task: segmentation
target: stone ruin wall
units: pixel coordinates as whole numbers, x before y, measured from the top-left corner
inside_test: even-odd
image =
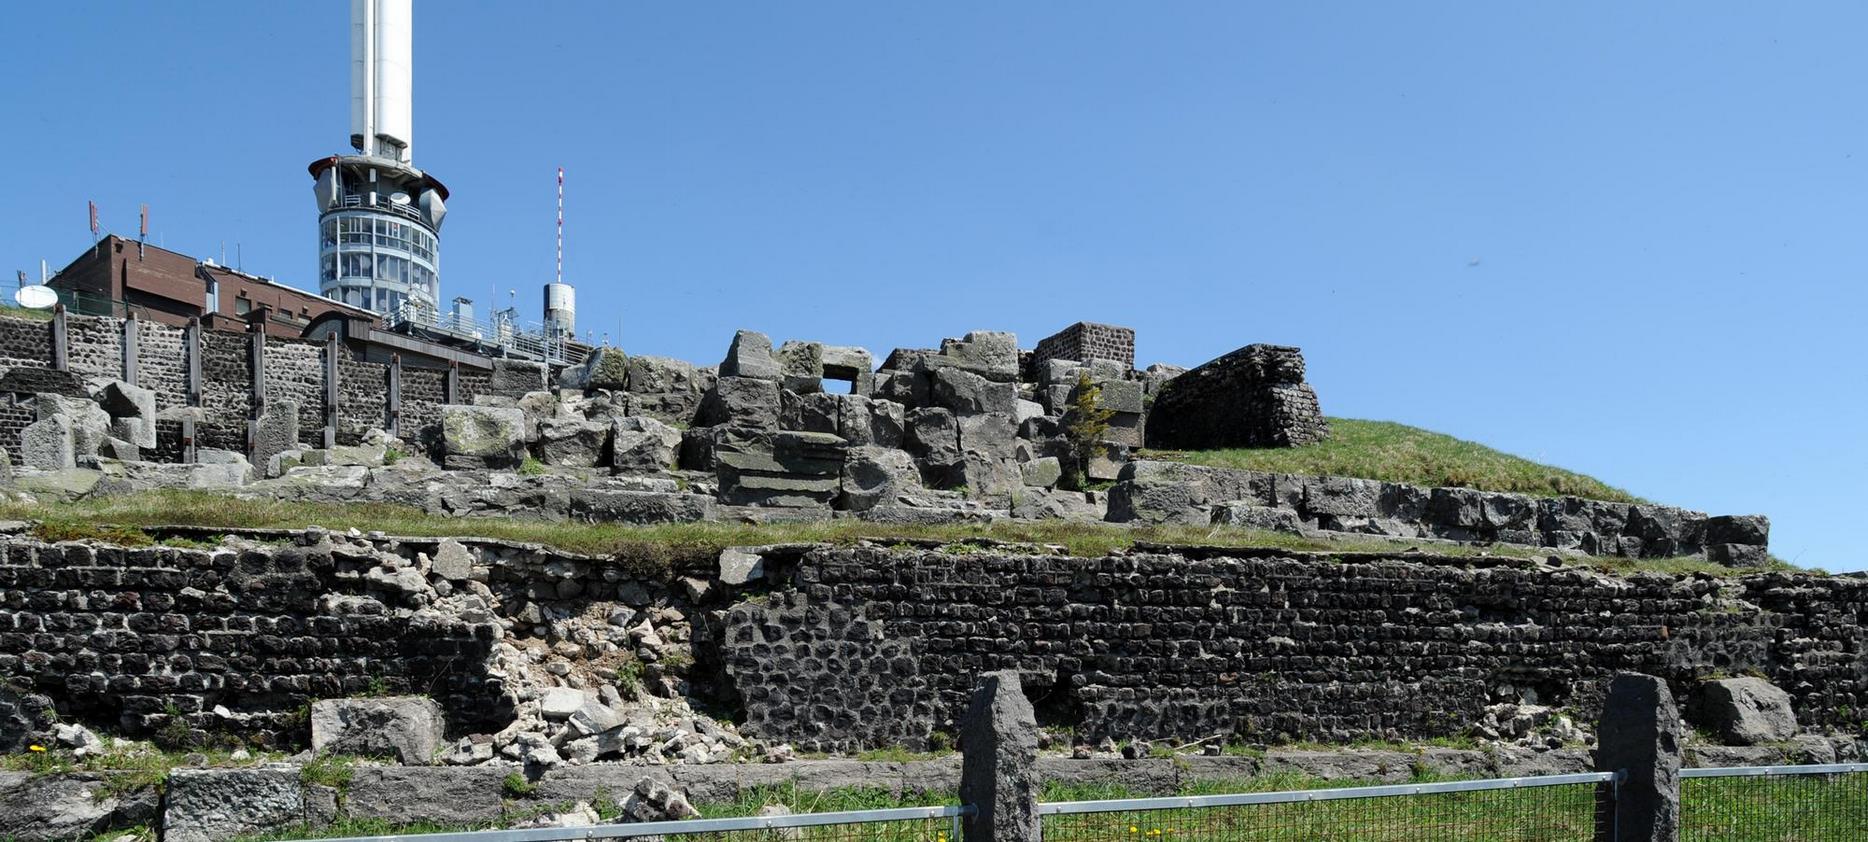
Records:
[[[1707,674],[1762,673],[1792,694],[1801,725],[1851,729],[1868,694],[1868,660],[1864,654],[1868,578],[1770,574],[1733,579],[1640,575],[1623,578],[1529,562],[1408,561],[1390,557],[1295,557],[1272,551],[1159,552],[1097,558],[1019,555],[989,550],[900,552],[854,549],[810,552],[794,571],[795,590],[736,606],[728,614],[725,658],[743,697],[748,733],[834,751],[907,740],[930,728],[950,731],[979,672],[1019,669],[1044,723],[1073,726],[1080,741],[1109,736],[1187,741],[1222,733],[1250,742],[1432,737],[1462,734],[1492,704],[1508,701],[1595,710],[1600,684],[1619,670],[1664,676],[1682,695]]]
[[[313,501],[377,499],[414,503],[439,513],[662,521],[717,516],[714,504],[845,513],[877,520],[976,520],[1002,516],[1230,526],[1529,545],[1629,557],[1704,555],[1737,567],[1764,563],[1769,527],[1763,518],[1714,518],[1681,509],[1428,488],[1350,479],[1281,476],[1132,460],[1142,441],[1186,443],[1192,437],[1251,435],[1292,443],[1326,433],[1296,349],[1254,344],[1186,373],[1097,358],[1087,365],[1055,356],[1111,353],[1133,359],[1131,331],[1078,322],[1022,358],[1012,334],[982,332],[944,341],[939,349],[896,349],[877,370],[867,350],[793,341],[774,350],[764,335],[741,331],[718,370],[655,357],[624,358],[612,373],[567,369],[550,378],[535,365],[495,360],[493,371],[454,370],[455,405],[518,406],[518,398],[554,382],[564,398],[526,403],[522,448],[551,465],[560,430],[576,438],[571,465],[596,474],[521,480],[507,495],[459,503],[484,483],[454,470],[440,502],[399,475],[375,480],[315,473],[254,491]],[[195,418],[195,445],[249,454],[250,428],[268,432],[269,448],[320,447],[325,439],[327,344],[265,336],[262,386],[268,410],[296,403],[294,428],[255,422],[254,335],[203,331],[201,406],[185,407],[187,348],[180,329],[139,322],[139,378],[156,396],[155,446],[142,449],[141,459],[182,460],[183,418]],[[85,393],[83,378],[121,375],[123,320],[68,316],[71,372],[51,370],[51,326],[0,318],[0,359],[17,363],[0,374],[0,445],[19,452],[21,430],[36,420],[36,392]],[[359,361],[338,351],[335,443],[358,445],[372,429],[393,427],[409,448],[450,466],[515,467],[519,460],[501,451],[498,463],[449,453],[438,430],[450,372],[402,367],[392,418],[389,365]],[[1089,377],[1113,416],[1088,461],[1064,430],[1080,377]],[[642,417],[634,427],[678,441],[675,449],[634,451],[626,465],[613,447],[627,427],[611,427],[617,417]],[[825,381],[850,379],[854,394],[828,393]],[[255,470],[263,478],[270,468],[255,437]],[[584,489],[541,486],[581,479]],[[342,479],[348,490],[319,492]],[[1083,484],[1113,482],[1106,493]]]
[[[645,678],[669,694],[691,693],[735,714],[747,735],[817,751],[925,744],[935,731],[950,732],[978,672],[1019,669],[1045,723],[1074,727],[1079,737],[1197,739],[1219,733],[1250,742],[1458,735],[1493,703],[1529,703],[1592,710],[1600,681],[1620,669],[1661,675],[1683,692],[1705,675],[1758,672],[1791,693],[1803,726],[1851,728],[1867,699],[1868,577],[1764,573],[1729,579],[1651,574],[1618,577],[1537,562],[1367,555],[1313,556],[1266,550],[1156,550],[1088,559],[966,544],[932,549],[795,547],[764,549],[763,579],[723,578],[695,567],[659,570],[529,546],[467,539],[473,570],[430,569],[415,561],[438,553],[436,539],[310,539],[256,532],[240,549],[132,548],[0,537],[0,731],[18,736],[49,700],[61,718],[133,736],[172,734],[291,747],[305,739],[299,712],[310,698],[413,692],[441,700],[456,734],[497,732],[513,714],[514,676],[489,669],[491,651],[535,640],[580,669],[611,665],[566,622],[613,610],[654,619],[658,633],[690,653],[682,662],[651,663]]]
[[[1299,349],[1285,346],[1251,345],[1225,355],[1174,378],[1162,387],[1154,402],[1155,423],[1148,430],[1148,446],[1161,450],[1191,450],[1231,447],[1291,447],[1319,442],[1328,438],[1328,427],[1313,389],[1304,381],[1305,365]]]

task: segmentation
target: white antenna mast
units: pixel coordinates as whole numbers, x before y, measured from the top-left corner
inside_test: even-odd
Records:
[[[564,169],[560,166],[557,170],[557,208],[556,231],[556,267],[554,283],[563,284],[562,271],[563,258],[564,194]]]

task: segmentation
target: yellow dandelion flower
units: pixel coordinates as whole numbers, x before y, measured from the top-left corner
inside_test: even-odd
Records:
[[[45,752],[46,748],[40,745],[34,744],[29,746],[29,750],[33,752]]]
[[[1139,833],[1139,827],[1132,825],[1128,828],[1130,833]]]

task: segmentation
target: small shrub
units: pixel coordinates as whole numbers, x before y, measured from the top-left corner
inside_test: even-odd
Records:
[[[399,448],[391,447],[385,450],[383,458],[383,462],[385,466],[393,466],[402,459],[405,455]]]
[[[1102,403],[1100,386],[1091,380],[1087,372],[1079,372],[1071,403],[1064,416],[1064,433],[1075,458],[1072,486],[1082,488],[1087,484],[1087,467],[1108,430],[1108,423],[1115,413]]]
[[[502,783],[502,789],[508,795],[516,798],[528,796],[535,791],[537,785],[527,780],[520,772],[512,772],[505,777]]]
[[[536,476],[545,474],[547,471],[545,465],[536,458],[531,456],[527,456],[522,463],[517,472],[527,476]]]
[[[344,756],[319,754],[315,756],[300,769],[301,782],[307,785],[315,785],[324,786],[343,791],[347,790],[354,776],[354,764],[352,759]]]

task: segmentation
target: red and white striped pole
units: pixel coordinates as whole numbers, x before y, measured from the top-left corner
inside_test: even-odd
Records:
[[[557,170],[557,233],[555,282],[562,284],[563,242],[563,230],[564,216],[563,212],[564,170],[560,166]]]

